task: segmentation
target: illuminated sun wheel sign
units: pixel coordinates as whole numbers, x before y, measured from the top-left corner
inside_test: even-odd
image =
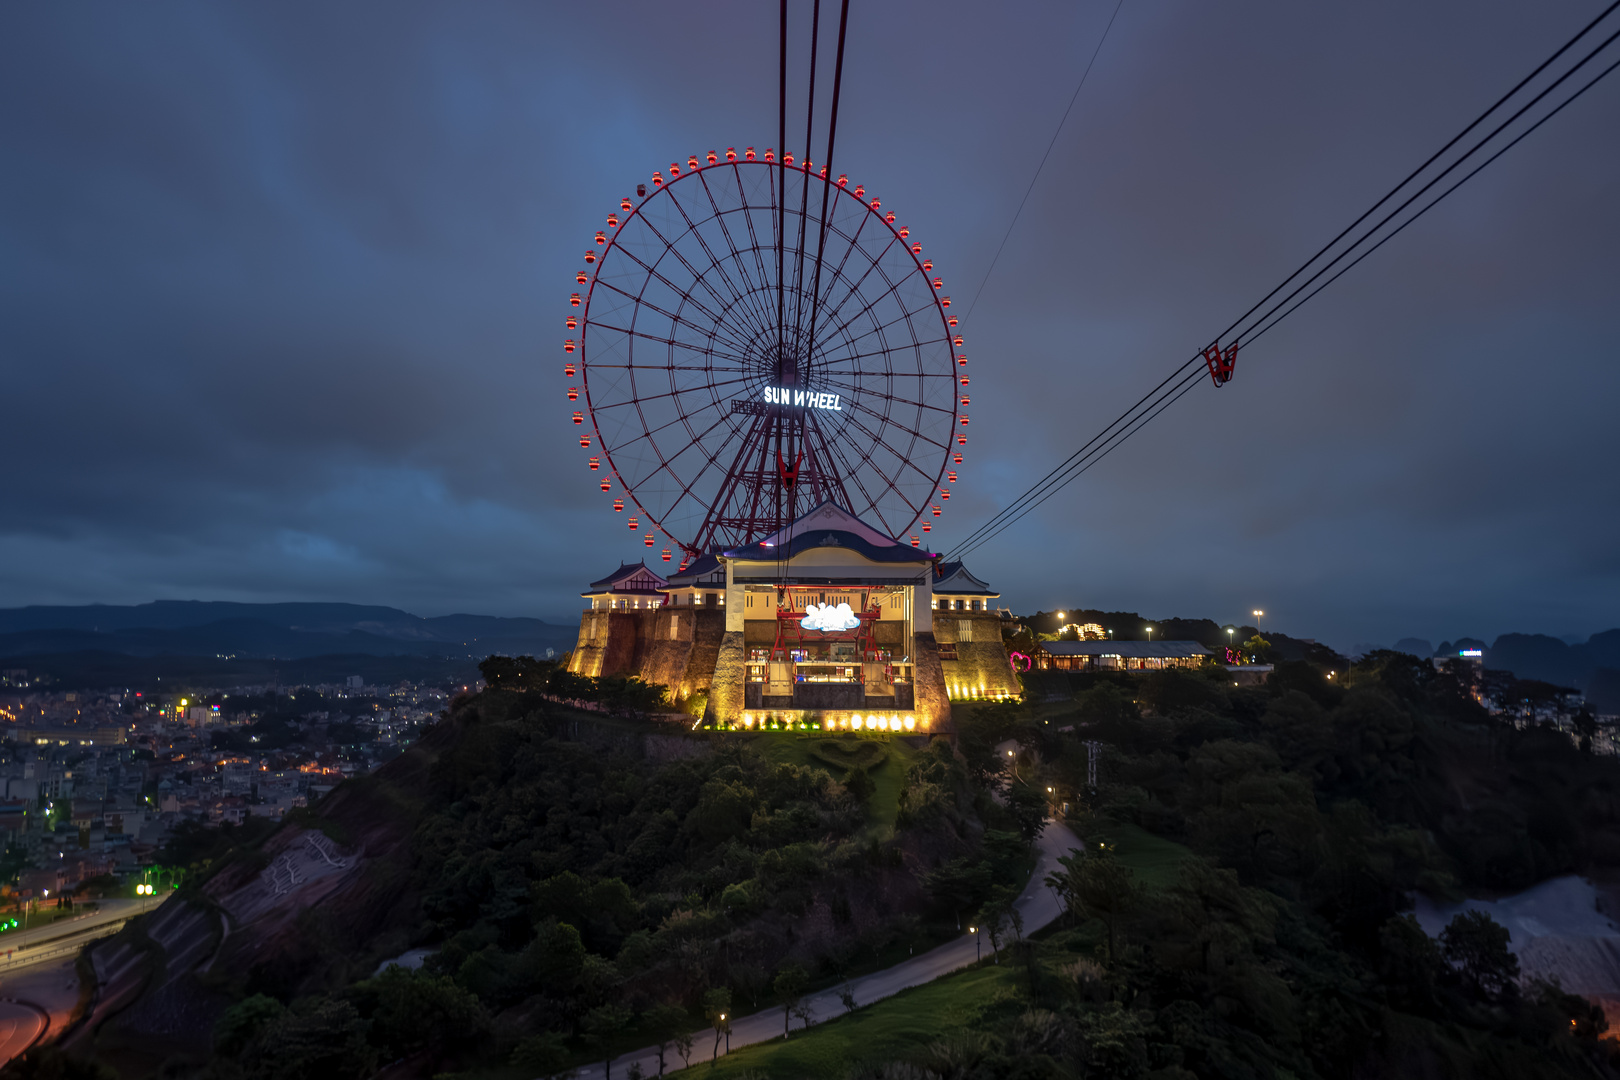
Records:
[[[559,369],[586,408],[576,416],[582,446],[615,477],[648,534],[662,534],[691,556],[761,539],[822,501],[833,501],[896,537],[912,533],[965,447],[967,357],[944,284],[916,238],[869,191],[808,162],[748,148],[673,161],[595,224],[561,321]]]

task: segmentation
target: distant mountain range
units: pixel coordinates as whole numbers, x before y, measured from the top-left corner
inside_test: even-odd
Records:
[[[1394,650],[1421,656],[1454,656],[1461,649],[1479,648],[1486,668],[1508,671],[1522,679],[1533,679],[1580,689],[1600,711],[1620,713],[1620,629],[1612,629],[1592,636],[1583,642],[1536,634],[1511,633],[1502,635],[1489,645],[1479,639],[1465,638],[1452,642],[1443,642],[1436,648],[1424,639],[1406,638],[1395,643]],[[1369,651],[1367,646],[1357,646],[1356,652]]]
[[[183,656],[291,659],[338,654],[381,656],[482,657],[492,653],[545,656],[548,648],[559,654],[574,647],[578,628],[531,619],[457,614],[426,619],[395,608],[337,603],[260,604],[186,601],[159,601],[135,606],[40,606],[0,609],[0,658],[95,652],[136,656]]]

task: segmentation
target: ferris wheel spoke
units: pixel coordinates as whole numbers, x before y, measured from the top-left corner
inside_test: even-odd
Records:
[[[812,414],[807,419],[807,430],[811,432],[821,447],[821,459],[829,465],[824,476],[831,480],[823,486],[836,489],[836,493],[842,505],[853,510],[853,504],[846,486],[845,477],[852,476],[854,471],[844,459],[842,454],[835,454],[830,440],[822,429],[818,418]],[[831,467],[835,456],[846,465],[843,470]],[[829,497],[833,493],[829,491],[823,498]],[[857,487],[861,487],[857,479]]]
[[[947,408],[910,398],[873,389],[860,387],[855,384],[828,379],[828,385],[842,388],[847,391],[848,403],[851,407],[875,415],[880,415],[864,404],[863,399],[875,397],[891,403],[933,412],[954,417],[956,413],[955,407]],[[948,442],[936,444],[943,449],[948,446]],[[902,377],[909,379],[914,377],[907,375]]]
[[[878,445],[896,456],[897,460],[931,485],[937,480],[922,470],[911,461],[909,453],[900,451],[888,443],[879,432],[872,431],[856,417],[852,416],[846,420],[846,424],[854,426]],[[914,438],[927,442],[941,450],[948,450],[948,443],[937,442],[920,432],[904,428],[893,420],[868,408],[863,407],[858,411],[863,411],[881,420],[880,431],[884,428],[891,427],[905,431]]]
[[[838,366],[854,361],[893,357],[900,354],[917,351],[915,347],[908,345],[882,348],[867,352],[855,352],[839,355],[834,359],[821,362],[818,366],[823,370],[837,370]],[[953,372],[945,371],[929,372],[925,371],[905,372],[901,378],[937,378],[951,380],[956,377]],[[923,347],[939,343],[939,338],[931,341],[920,342],[918,346]]]
[[[830,325],[838,320],[844,306],[852,298],[859,295],[859,289],[874,272],[881,272],[881,261],[895,245],[900,242],[897,235],[891,235],[887,244],[876,255],[864,252],[870,260],[870,264],[864,271],[859,278],[854,281],[841,299],[825,313],[823,325]],[[866,305],[867,310],[883,297],[893,291],[894,287],[892,281],[889,288]],[[884,280],[889,281],[887,274],[882,274]]]
[[[675,199],[675,203],[687,225],[689,232],[710,259],[711,265],[723,278],[733,295],[732,305],[745,304],[758,318],[763,314],[752,301],[757,292],[748,281],[741,265],[736,268],[746,287],[741,288],[733,281],[721,259],[712,250],[698,223],[694,222],[679,200]],[[699,173],[697,178],[704,191],[713,213],[709,221],[715,221],[723,237],[734,254],[737,250],[732,244],[718,205],[715,201],[704,177]]]
[[[596,327],[648,342],[687,350],[709,356],[715,356],[734,361],[743,366],[734,370],[748,370],[745,357],[694,344],[677,339],[662,337],[648,332],[602,323],[592,323]],[[620,367],[635,370],[663,370],[671,366],[663,364],[635,364],[615,365],[590,362],[587,366],[591,368],[607,368]],[[692,370],[710,370],[710,365]]]
[[[914,310],[903,310],[901,314],[885,322],[875,323],[858,333],[845,337],[848,343],[853,344],[873,335],[910,320],[912,318],[932,310],[932,305]],[[921,339],[916,342],[919,347],[938,345],[948,345],[950,336],[942,333],[939,337]],[[885,350],[875,353],[850,353],[850,358],[855,359],[884,354],[894,350]],[[948,377],[955,377],[949,371],[936,373]]]
[[[634,294],[612,282],[599,280],[599,286],[625,299],[630,309],[632,321],[638,319],[643,308],[656,313],[671,321],[688,327],[697,335],[712,340],[723,324],[715,323],[704,326],[663,307],[642,295]],[[745,348],[744,343],[726,334],[727,341],[739,348]],[[609,326],[609,324],[587,319],[587,325]],[[628,328],[608,327],[626,333],[633,332]]]
[[[638,395],[632,400],[604,404],[601,408],[614,408],[646,403],[661,400],[667,398],[674,398],[699,388],[690,388],[683,390],[673,390],[669,392],[644,395]],[[710,389],[728,385],[750,382],[753,376],[745,375],[737,378],[706,383],[705,387]],[[718,407],[718,401],[711,404],[703,407]]]
[[[676,324],[688,327],[696,334],[713,341],[722,325],[729,329],[729,324],[717,323],[705,327],[644,297],[631,294],[611,283],[603,283],[605,287],[631,301],[634,312],[633,318],[639,318],[640,309],[644,308],[657,314]],[[659,342],[668,341],[660,336],[628,328],[612,327],[602,323],[595,323],[622,333],[646,337]],[[746,342],[735,338],[729,332],[723,336],[729,344],[746,352],[747,348]],[[743,359],[735,354],[728,354],[728,358]],[[593,324],[587,319],[587,325]]]
[[[883,291],[866,302],[859,310],[843,321],[841,325],[848,326],[871,312],[880,302],[893,295],[903,312],[908,310],[904,300],[900,299],[898,290],[905,279],[891,280],[879,262],[874,261],[873,265],[862,278],[862,283],[875,271],[887,285]],[[837,311],[841,311],[842,307],[854,293],[853,289],[840,304]]]
[[[756,442],[764,443],[760,433],[766,418],[755,416],[750,422],[745,436],[738,441],[739,447],[719,485],[716,495],[708,501],[704,518],[696,537],[700,543],[712,540],[712,532],[718,525],[717,519],[731,503],[731,493],[741,480],[742,466]],[[700,498],[690,493],[710,470],[717,468],[726,445],[722,444],[712,451],[688,486],[686,493],[695,499]],[[695,440],[693,445],[702,446],[701,441]]]
[[[665,251],[674,257],[700,287],[715,300],[723,311],[731,306],[709,281],[707,276],[699,272],[676,243],[665,236],[656,223],[644,217],[643,225],[665,245]],[[687,297],[695,307],[713,320],[717,326],[724,322],[719,313],[711,312],[688,291],[678,289],[663,275],[649,266],[649,274],[656,274],[672,291]],[[684,209],[671,191],[670,199],[682,215],[683,220],[687,220]]]
[[[731,168],[736,183],[740,210],[750,241],[748,248],[754,257],[762,294],[767,293],[773,289],[773,278],[763,257],[765,246],[761,242],[756,230],[753,218],[754,205],[750,203],[742,182],[741,167],[733,164]],[[765,326],[773,325],[773,320],[767,310],[764,321]],[[774,174],[768,174],[772,192],[774,201]],[[775,226],[775,213],[769,212],[773,230]],[[760,209],[773,210],[771,205]],[[774,254],[774,233],[771,250]]]
[[[731,372],[752,373],[750,368],[733,368],[710,365],[653,365],[649,364],[629,365],[617,365],[592,362],[589,369],[649,371],[712,372],[727,373]]]
[[[841,257],[820,297],[813,298],[817,324],[820,324],[820,310],[830,299],[832,291],[838,282],[845,280],[844,270],[853,254],[858,251],[864,256],[868,254],[860,245],[860,238],[868,223],[876,216],[875,212],[868,212],[864,202],[856,200],[857,205],[861,208],[858,223],[853,234],[848,234],[829,219],[828,232],[844,241],[845,247]],[[812,334],[819,333],[818,326],[812,326]],[[836,217],[836,203],[833,211]]]
[[[621,247],[621,251],[646,272],[647,280],[656,280],[673,294],[690,298],[689,293],[681,289],[664,274],[643,260],[634,252]],[[728,325],[722,321],[718,313],[709,311],[700,303],[693,299],[693,306],[710,320],[711,328],[701,328],[687,320],[681,320],[706,336],[711,336],[723,328],[727,331],[726,335],[738,348],[746,348],[746,343],[732,336]],[[672,312],[665,311],[645,296],[646,283],[644,281],[641,294],[631,294],[609,282],[607,287],[628,297],[639,307],[645,306],[673,320],[679,318]]]
[[[739,274],[749,286],[748,291],[756,316],[760,318],[762,325],[769,326],[769,315],[759,304],[759,299],[769,286],[763,261],[756,243],[751,243],[750,248],[739,247],[732,235],[725,215],[729,212],[739,212],[748,220],[748,204],[743,196],[739,177],[738,186],[740,207],[735,211],[722,211],[708,180],[707,170],[699,174],[698,178],[714,212],[713,218],[727,246],[738,255],[737,268]],[[741,254],[746,250],[750,250],[758,267],[760,275],[758,279],[750,280]],[[734,166],[733,173],[739,172]]]
[[[823,446],[845,466],[840,476],[847,476],[849,482],[853,483],[860,492],[868,507],[866,512],[877,517],[881,526],[887,531],[892,531],[879,499],[871,494],[862,478],[862,470],[858,468],[847,459],[841,446],[834,442],[823,439]],[[884,476],[884,484],[901,499],[902,504],[910,508],[910,503],[894,486],[891,480]]]

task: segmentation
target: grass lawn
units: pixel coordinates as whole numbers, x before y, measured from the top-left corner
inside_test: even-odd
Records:
[[[876,789],[868,803],[868,818],[865,836],[883,840],[893,835],[898,819],[898,798],[917,752],[902,739],[871,739],[887,750],[887,761],[871,769],[870,774]],[[773,762],[823,769],[841,781],[847,773],[812,753],[812,743],[827,740],[848,741],[852,736],[812,735],[785,732],[781,733],[762,733],[751,736],[754,747]]]
[[[1174,882],[1184,861],[1192,857],[1191,851],[1182,845],[1155,835],[1135,825],[1109,822],[1096,830],[1096,834],[1115,846],[1115,853],[1120,863],[1132,871],[1139,882],[1153,888],[1161,888]]]
[[[985,965],[958,973],[881,1001],[840,1018],[811,1028],[807,1033],[797,1029],[788,1041],[780,1039],[735,1050],[711,1068],[708,1054],[713,1044],[712,1035],[698,1040],[694,1048],[692,1069],[681,1073],[688,1076],[740,1077],[748,1073],[764,1076],[839,1080],[858,1062],[880,1062],[914,1055],[919,1049],[967,1026],[988,1008],[998,1005],[1017,993],[1018,967]]]

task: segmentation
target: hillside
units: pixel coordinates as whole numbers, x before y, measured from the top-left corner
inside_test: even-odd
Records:
[[[639,1046],[657,1023],[699,1026],[704,995],[725,987],[743,1004],[769,1006],[776,974],[798,964],[812,980],[866,970],[957,933],[955,909],[970,909],[1018,874],[1029,846],[1016,817],[984,797],[942,739],[712,738],[562,710],[533,693],[490,690],[461,698],[421,742],[367,780],[351,781],[258,845],[236,850],[209,868],[192,904],[222,913],[229,926],[207,975],[162,969],[138,1003],[102,1026],[89,1049],[126,1071],[175,1054],[198,1056],[204,1048],[167,1030],[161,1016],[178,1008],[228,1028],[256,1008],[275,1016],[250,1038],[222,1044],[250,1074],[286,1075],[264,1057],[300,1036],[302,1019],[270,1003],[316,1002],[367,1025],[372,1039],[332,1075],[362,1075],[362,1065],[413,1055],[424,1064],[504,1070],[515,1052],[587,1061],[602,1042]],[[417,948],[432,952],[422,971],[371,978],[382,962]],[[939,865],[961,868],[949,910],[925,884]],[[394,1017],[400,993],[429,1013]]]
[[[801,1078],[1291,1077],[1348,1080],[1376,1077],[1620,1078],[1601,1007],[1522,972],[1505,929],[1483,915],[1457,915],[1435,940],[1409,914],[1415,892],[1442,902],[1507,893],[1572,873],[1613,881],[1620,866],[1620,762],[1580,752],[1561,732],[1499,724],[1469,697],[1466,665],[1442,672],[1420,659],[1384,651],[1338,674],[1287,661],[1265,687],[1234,688],[1223,671],[1070,676],[1062,701],[958,709],[959,741],[694,732],[564,711],[536,690],[551,677],[545,665],[486,664],[496,688],[460,698],[421,743],[369,779],[343,784],[322,805],[205,867],[189,904],[97,948],[101,1010],[76,1049],[135,1077],[353,1078],[439,1075],[534,1080],[704,1029],[714,1018],[773,1009],[790,1021],[807,992],[835,988],[975,926],[986,927],[984,966],[925,988],[945,1013],[920,1018],[916,990],[778,1043],[756,1045],[723,1072]],[[1086,850],[1046,881],[1069,910],[1064,923],[1030,941],[1011,916],[1043,812],[1064,804]],[[1101,745],[1100,788],[1086,790],[1090,740]],[[385,965],[410,954],[419,970]]]

